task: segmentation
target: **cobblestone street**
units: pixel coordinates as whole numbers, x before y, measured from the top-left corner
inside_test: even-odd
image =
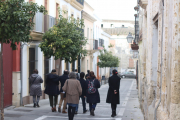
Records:
[[[108,88],[108,84],[102,85],[100,89],[99,89],[101,101],[101,103],[97,104],[97,106],[95,112],[95,116],[90,116],[89,111],[85,114],[83,114],[81,101],[80,101],[78,114],[76,115],[75,116],[75,120],[144,120],[141,111],[139,107],[138,95],[137,94],[136,83],[135,79],[122,79],[121,82],[120,92],[121,100],[121,104],[117,106],[117,116],[113,118],[109,117],[111,116],[111,109],[110,104],[107,104],[106,101],[107,92]],[[46,100],[41,100],[40,103],[41,108],[35,108],[31,107],[34,105],[30,104],[24,107],[20,107],[16,108],[10,107],[5,109],[5,120],[67,120],[69,115],[56,112],[57,113],[52,113],[49,106],[49,102],[46,98]],[[88,108],[88,103],[87,105],[87,110]]]

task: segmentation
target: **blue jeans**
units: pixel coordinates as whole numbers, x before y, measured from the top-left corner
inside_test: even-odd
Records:
[[[84,113],[86,110],[86,104],[84,96],[80,97],[82,101],[83,111]],[[79,103],[78,106],[76,108],[76,113],[78,111]]]
[[[90,112],[93,108],[95,111],[95,108],[97,104],[98,103],[89,103],[89,106]]]

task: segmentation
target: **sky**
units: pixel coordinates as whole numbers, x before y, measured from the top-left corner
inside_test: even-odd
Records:
[[[137,4],[137,0],[85,0],[87,3],[93,7],[95,11],[94,10],[95,14],[97,14],[101,19],[105,19],[122,20],[135,20],[134,14],[136,14],[136,10],[135,12],[134,8]]]

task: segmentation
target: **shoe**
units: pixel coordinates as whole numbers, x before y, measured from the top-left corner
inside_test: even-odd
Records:
[[[111,117],[115,117],[114,113],[113,115],[112,113]]]
[[[84,111],[82,112],[85,113],[88,111],[86,110]]]
[[[90,113],[93,117],[94,115],[95,117],[94,110],[93,108],[90,112]]]
[[[61,108],[59,107],[58,107],[58,112],[62,113],[61,112]]]
[[[62,113],[68,113],[66,111],[62,111]]]
[[[54,112],[54,108],[52,108],[52,112]]]
[[[115,117],[116,116],[116,112],[114,111],[113,110],[111,117]]]
[[[57,113],[56,107],[53,108],[55,113],[56,111]]]
[[[35,102],[33,107],[36,107],[36,103]]]
[[[37,102],[37,107],[40,107],[38,103]]]
[[[75,110],[75,114],[78,114],[77,110],[76,112]]]

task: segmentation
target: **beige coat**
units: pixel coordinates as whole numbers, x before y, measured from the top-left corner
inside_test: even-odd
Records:
[[[80,80],[74,79],[67,79],[63,87],[62,88],[64,92],[65,90],[66,94],[66,99],[67,103],[78,104],[79,104],[79,97],[82,93],[82,90],[81,85],[79,81]]]

